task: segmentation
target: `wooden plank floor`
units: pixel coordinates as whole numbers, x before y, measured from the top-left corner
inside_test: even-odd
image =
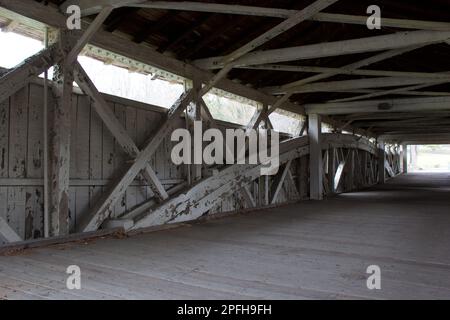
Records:
[[[399,298],[450,299],[450,174],[413,174],[396,178],[385,185],[360,192],[342,195],[319,202],[309,201],[294,205],[231,217],[206,223],[123,239],[104,239],[86,244],[74,244],[28,251],[16,256],[0,257],[0,299],[352,299],[388,299]],[[82,270],[82,289],[73,291],[66,290],[66,267],[77,264]],[[366,268],[370,265],[379,265],[382,273],[381,290],[372,292],[366,288]]]

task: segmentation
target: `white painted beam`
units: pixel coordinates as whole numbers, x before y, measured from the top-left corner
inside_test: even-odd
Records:
[[[75,80],[80,87],[94,102],[94,108],[97,113],[107,128],[115,138],[117,142],[130,157],[134,159],[139,155],[140,151],[121,123],[119,122],[111,109],[80,64],[77,62],[75,65]],[[143,177],[148,183],[154,194],[161,200],[166,200],[168,195],[164,187],[154,171],[148,162],[141,173]]]
[[[0,217],[0,235],[7,241],[11,243],[12,242],[18,242],[23,240],[9,225],[6,220],[2,217]]]
[[[411,78],[409,77],[442,80],[450,79],[450,75],[443,73],[412,72],[393,71],[387,70],[350,69],[344,68],[334,68],[310,66],[282,65],[283,64],[269,64],[265,65],[247,66],[238,67],[242,69],[260,70],[275,71],[309,73],[331,73],[349,75],[374,76],[375,77],[404,77]]]
[[[316,114],[308,114],[308,120],[309,124],[308,127],[308,131],[310,150],[310,198],[313,200],[323,200],[323,172],[322,151],[321,140],[322,142],[321,123],[321,119],[320,115]]]
[[[385,168],[390,178],[395,177],[395,172],[393,168],[388,160],[389,159],[385,159]]]
[[[415,50],[420,48],[425,45],[421,45],[419,46],[413,46],[399,49],[395,49],[380,53],[372,56],[347,65],[341,68],[347,70],[355,70],[392,58]],[[340,73],[335,72],[330,73],[325,73],[316,75],[290,83],[284,85],[279,88],[286,90],[310,83],[326,79],[339,74]]]
[[[231,165],[219,172],[217,175],[204,179],[191,188],[182,192],[159,206],[151,208],[145,205],[137,211],[134,218],[135,224],[131,229],[132,230],[170,223],[178,223],[197,219],[220,202],[222,199],[232,195],[238,190],[260,176],[261,165],[242,164],[244,165]],[[296,159],[308,153],[307,138],[303,137],[289,140],[281,143],[280,148],[279,163],[283,164],[292,159]]]
[[[386,161],[386,157],[385,146],[384,142],[379,142],[378,147],[378,183],[383,185],[386,181],[386,164],[385,166]]]
[[[424,133],[420,134],[410,133],[408,134],[385,134],[380,136],[379,139],[383,141],[389,142],[393,142],[406,143],[403,141],[429,141],[427,142],[438,140],[443,140],[450,141],[450,133]],[[411,143],[407,143],[405,144],[409,144]]]
[[[388,95],[395,94],[399,94],[422,95],[427,96],[430,94],[424,93],[416,92],[412,90],[417,90],[449,82],[445,81],[441,82],[435,82],[399,88],[388,90],[383,90],[370,93],[354,97],[341,99],[337,99],[329,102],[346,102],[362,100],[372,98]],[[449,96],[449,93],[440,94],[436,92],[436,95],[430,95],[433,96]]]
[[[403,144],[402,147],[402,170],[404,174],[408,173],[408,157],[407,150],[408,146],[407,144]]]
[[[57,44],[45,49],[30,57],[12,69],[3,74],[0,79],[0,100],[6,99],[26,85],[33,79],[49,68],[54,64],[61,60],[62,56],[59,52]]]
[[[356,70],[378,62],[384,61],[393,57],[401,55],[419,48],[422,46],[413,46],[408,48],[396,49],[390,50],[358,61],[345,66],[340,69],[351,70]],[[329,73],[324,73],[316,75],[300,80],[281,86],[280,88],[288,91],[285,95],[277,100],[270,109],[272,112],[283,105],[294,93],[293,88],[307,84],[313,82],[326,79],[338,74],[340,74],[336,72]]]
[[[133,0],[66,0],[60,7],[61,13],[66,13],[69,6],[74,5],[78,6],[81,10],[82,16],[86,16],[98,13],[102,11],[106,7],[118,8],[126,5],[130,5],[130,4],[143,2],[145,1]]]
[[[339,187],[342,180],[344,170],[347,163],[347,159],[341,162],[340,162],[336,170],[336,172],[334,176],[333,183],[334,188],[335,192]]]
[[[310,59],[360,53],[386,50],[405,47],[427,44],[432,44],[447,41],[450,37],[450,31],[413,31],[409,32],[400,32],[388,35],[376,36],[372,37],[323,43],[287,48],[262,51],[251,53],[233,63],[235,67],[241,66],[265,64]],[[193,62],[202,69],[215,69],[224,67],[223,61],[224,57],[211,57],[213,58],[200,59]]]
[[[127,57],[183,77],[190,79],[197,77],[201,82],[206,83],[214,77],[213,73],[198,68],[194,66],[167,56],[162,54],[147,46],[138,44],[114,34],[102,30],[98,30],[91,39],[90,44],[106,50],[110,50],[119,56]],[[16,12],[15,19],[22,18],[24,23],[29,23],[32,19],[56,28],[66,29],[66,17],[53,6],[49,5],[45,6],[41,3],[27,0],[0,0],[0,6],[10,11]],[[272,104],[278,99],[265,93],[237,83],[227,79],[223,79],[216,84],[217,88],[243,97],[263,103]],[[302,113],[302,108],[287,101],[280,107],[286,110],[297,113]],[[86,21],[82,21],[82,29],[87,30],[89,25]]]
[[[79,54],[90,40],[91,40],[94,35],[102,25],[114,8],[111,6],[105,6],[100,12],[82,35],[77,41],[76,43],[65,59],[67,64],[72,64],[76,61]]]
[[[335,181],[337,169],[336,166],[336,148],[332,147],[328,149],[328,185],[330,193],[333,194],[336,192],[336,186]]]
[[[300,23],[306,20],[315,14],[326,8],[331,5],[337,2],[339,0],[316,0],[316,1],[302,10],[297,12],[284,21],[268,31],[264,33],[252,41],[243,46],[224,58],[221,62],[226,65],[232,62],[257,48],[266,43],[272,39],[296,26]]]
[[[69,234],[69,181],[70,159],[70,149],[71,115],[73,92],[73,65],[67,65],[64,60],[55,66],[54,70],[52,90],[56,101],[51,107],[49,111],[49,161],[48,179],[49,221],[49,236],[65,236]],[[60,31],[58,37],[58,44],[64,54],[73,47],[76,39],[73,33],[66,31]]]
[[[109,216],[112,209],[116,202],[120,200],[128,187],[134,180],[139,173],[145,168],[150,158],[155,152],[165,137],[169,135],[175,127],[175,123],[174,119],[180,116],[186,108],[195,98],[195,93],[192,89],[182,95],[178,101],[176,101],[167,114],[166,120],[162,122],[159,128],[154,135],[146,144],[132,164],[130,164],[128,169],[121,175],[113,185],[92,210],[90,213],[83,218],[79,225],[79,231],[84,232],[94,231],[98,229],[106,218]]]
[[[247,54],[276,37],[294,27],[320,11],[338,1],[339,0],[316,0],[316,1],[302,10],[297,12],[276,26],[265,32],[253,40],[229,54],[221,59],[221,70],[202,88],[201,95],[205,94],[223,78],[224,78],[233,67],[235,61],[240,58],[247,56]]]
[[[450,110],[450,97],[437,97],[435,98],[418,98],[396,99],[375,100],[351,102],[335,103],[309,104],[305,105],[306,113],[314,113],[332,115],[363,113],[373,113],[410,112],[441,111],[446,111]]]
[[[379,88],[403,86],[416,85],[420,84],[421,85],[428,84],[428,86],[442,83],[443,80],[428,79],[420,78],[386,77],[374,78],[351,80],[321,82],[309,84],[289,89],[289,93],[301,93],[324,92],[337,92],[369,88]],[[286,94],[287,92],[283,90],[280,91],[278,88],[267,88],[267,91],[275,95]],[[402,88],[403,91],[408,89]]]
[[[173,1],[146,1],[141,4],[131,5],[129,6],[146,8],[172,10],[206,12],[228,14],[255,16],[270,17],[287,19],[298,11],[296,10],[237,5],[233,4],[224,4],[182,1],[177,2]],[[383,16],[383,20],[382,26],[387,27],[409,29],[428,30],[443,31],[450,30],[450,23],[444,22],[425,21],[406,19],[397,19],[387,18]],[[323,22],[339,23],[363,25],[365,26],[367,22],[367,16],[361,16],[341,14],[325,13],[317,13],[308,20]]]

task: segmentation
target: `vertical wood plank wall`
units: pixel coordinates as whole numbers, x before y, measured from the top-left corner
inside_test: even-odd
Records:
[[[34,239],[43,237],[43,96],[43,87],[37,83],[31,83],[8,99],[0,103],[0,214],[23,239]],[[86,96],[74,93],[72,112],[70,182],[70,220],[72,231],[82,215],[87,213],[104,191],[108,184],[127,159],[120,147],[92,108],[90,99]],[[111,108],[138,146],[142,146],[161,121],[165,109],[106,96]],[[150,162],[166,188],[177,184],[186,179],[184,166],[175,166],[169,158],[173,144],[168,136],[161,145]],[[150,190],[138,180],[129,188],[121,201],[116,205],[113,215],[118,216],[153,196]],[[233,211],[249,207],[238,192],[210,211],[214,213]],[[294,198],[295,194],[286,183],[280,193],[277,203],[283,203]],[[256,203],[260,203],[258,185],[256,181],[250,188],[255,197]],[[185,121],[180,118],[179,128],[185,127]],[[295,175],[301,170],[294,167],[292,171]],[[49,103],[53,103],[51,94]],[[5,242],[0,237],[0,244]]]

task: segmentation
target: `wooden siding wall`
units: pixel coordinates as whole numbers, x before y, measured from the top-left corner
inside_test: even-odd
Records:
[[[43,237],[43,87],[37,82],[30,84],[0,104],[0,214],[23,239],[34,239]],[[97,200],[110,181],[127,160],[126,156],[95,112],[87,96],[74,93],[72,112],[70,186],[70,213],[71,229],[75,228],[81,216],[87,213]],[[145,141],[157,127],[163,115],[164,109],[110,96],[105,96],[116,115],[138,146],[144,145]],[[170,155],[173,144],[168,137],[161,145],[155,155],[151,160],[151,164],[166,187],[172,186],[185,180],[186,166],[173,166]],[[116,205],[113,215],[117,217],[135,206],[152,197],[151,192],[137,180],[127,191],[122,200]],[[237,191],[231,198],[222,201],[211,213],[234,211],[248,207]],[[295,164],[294,177],[307,176],[307,157]],[[285,184],[279,196],[278,203],[294,200],[295,193]],[[302,178],[298,184],[303,193],[303,197],[307,197],[307,178]],[[250,188],[259,204],[259,185],[256,181]],[[185,120],[180,118],[179,127],[185,127]],[[0,237],[0,244],[4,241]],[[50,95],[50,103],[53,103]]]

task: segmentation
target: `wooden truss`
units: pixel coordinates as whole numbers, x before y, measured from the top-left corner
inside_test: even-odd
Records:
[[[99,13],[90,24],[83,20],[82,32],[60,32],[59,41],[0,76],[0,98],[6,99],[50,67],[56,65],[56,76],[52,88],[58,104],[51,111],[52,121],[50,128],[50,186],[47,191],[50,199],[50,228],[52,236],[68,234],[68,200],[70,149],[70,116],[72,85],[73,79],[94,102],[94,109],[129,159],[102,197],[82,220],[77,231],[82,232],[94,231],[103,226],[121,226],[130,231],[156,225],[194,220],[209,212],[223,199],[238,191],[250,209],[260,205],[276,204],[284,187],[291,186],[297,198],[322,199],[324,195],[351,190],[385,180],[386,174],[393,177],[400,172],[400,154],[397,148],[386,153],[383,141],[378,145],[355,135],[321,134],[322,121],[332,123],[335,128],[354,130],[355,133],[368,134],[351,127],[352,121],[341,123],[325,116],[349,113],[377,113],[450,110],[449,97],[427,93],[433,97],[412,99],[376,100],[352,102],[348,101],[300,106],[288,101],[293,94],[315,92],[355,92],[363,94],[357,100],[395,93],[420,94],[414,90],[450,81],[449,73],[393,72],[361,69],[370,65],[428,45],[448,41],[450,37],[450,23],[395,19],[384,19],[384,25],[415,30],[374,37],[254,52],[254,50],[305,20],[366,24],[366,17],[321,13],[338,0],[317,0],[302,10],[288,10],[219,4],[187,2],[117,0],[68,0],[61,7],[62,13],[71,4],[80,5],[84,15]],[[263,106],[255,114],[246,128],[255,130],[262,123],[271,128],[269,115],[279,108],[308,115],[308,122],[304,124],[299,136],[282,142],[280,146],[281,171],[273,178],[260,177],[260,165],[235,165],[219,168],[208,168],[211,174],[203,174],[200,167],[195,168],[193,176],[173,189],[167,191],[148,162],[161,143],[175,128],[177,119],[184,114],[191,119],[204,119],[212,128],[217,126],[202,97],[214,87],[257,101]],[[203,59],[187,64],[102,30],[101,26],[114,8],[129,6],[278,17],[283,21],[227,56]],[[163,121],[140,150],[107,104],[105,100],[76,59],[87,43],[151,65],[194,81],[194,86],[183,94],[167,113]],[[232,68],[245,68],[318,73],[309,78],[261,91],[231,81],[225,77]],[[0,0],[0,6],[62,30],[66,30],[66,16],[53,8],[25,0]],[[112,209],[139,174],[156,196],[117,219],[111,219]],[[276,65],[281,62],[386,50],[341,68],[328,68]],[[326,82],[316,82],[339,74],[360,75],[380,78]],[[21,240],[4,219],[0,219],[0,234],[9,241]],[[374,90],[380,88],[399,86],[403,88],[388,90]],[[297,167],[310,169],[306,172],[296,173]],[[208,69],[220,69],[216,75]],[[310,185],[307,189],[304,185],[309,177]],[[309,136],[302,136],[307,128]]]

